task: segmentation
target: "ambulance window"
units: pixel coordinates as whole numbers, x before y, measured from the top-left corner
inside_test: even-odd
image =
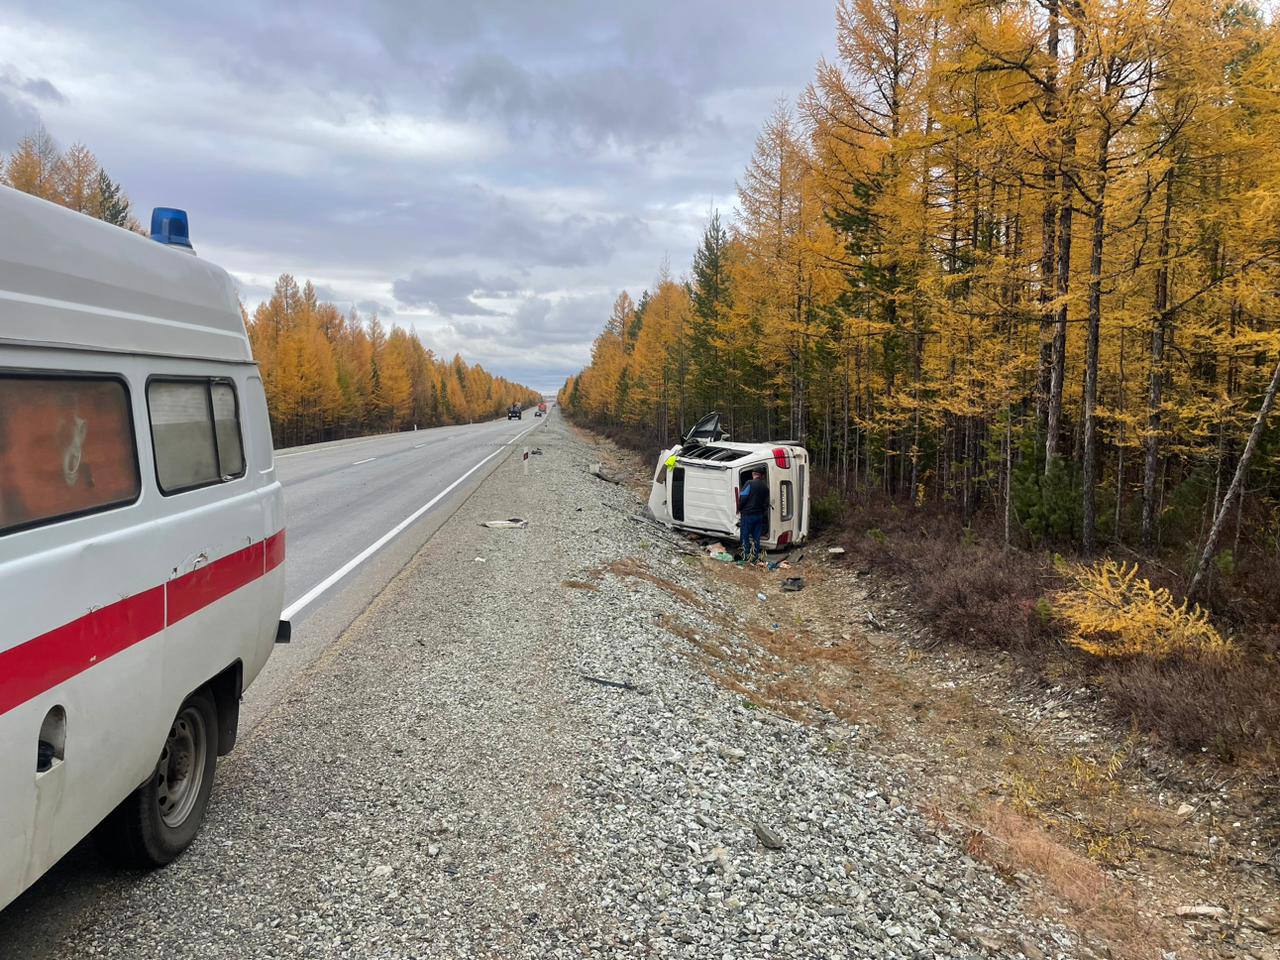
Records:
[[[37,377],[0,374],[0,534],[133,503],[141,492],[127,387],[121,380],[98,377]]]
[[[793,515],[793,487],[791,481],[782,481],[780,484],[780,506],[781,520],[786,521],[791,519]]]
[[[212,395],[216,441],[221,472],[223,477],[236,477],[244,472],[244,459],[236,396],[234,388],[229,382],[214,382],[212,386]]]
[[[163,494],[169,495],[236,478],[245,472],[234,388],[227,381],[191,380],[152,380],[148,386],[148,401],[158,481]]]

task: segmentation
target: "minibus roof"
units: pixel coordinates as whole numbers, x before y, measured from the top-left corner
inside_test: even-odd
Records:
[[[682,459],[697,460],[711,460],[723,462],[734,462],[754,456],[765,458],[770,458],[774,449],[778,447],[793,448],[797,446],[790,441],[784,441],[769,443],[759,442],[755,443],[722,441],[689,445],[677,456]]]
[[[10,188],[0,186],[0,343],[186,357],[235,362],[253,361],[233,280],[224,270],[193,255]]]

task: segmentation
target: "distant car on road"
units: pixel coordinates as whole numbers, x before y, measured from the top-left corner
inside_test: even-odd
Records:
[[[516,419],[522,419],[522,410],[518,404],[512,404],[507,411],[507,420]]]
[[[547,412],[548,408],[547,403],[544,401],[539,403],[536,411],[535,416],[540,417],[544,416]]]

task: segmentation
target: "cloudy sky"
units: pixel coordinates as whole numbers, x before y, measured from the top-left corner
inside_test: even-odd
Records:
[[[735,185],[762,121],[778,97],[795,98],[831,44],[833,0],[367,0],[363,3],[313,2],[121,3],[108,0],[4,0],[0,26],[0,152],[41,121],[62,145],[82,140],[125,187],[144,221],[155,204],[188,208],[197,251],[233,272],[252,306],[282,271],[313,280],[327,298],[414,328],[442,355],[455,352],[541,389],[553,389],[582,364],[617,292],[650,286],[665,256],[677,274],[685,272],[709,209],[732,210]]]

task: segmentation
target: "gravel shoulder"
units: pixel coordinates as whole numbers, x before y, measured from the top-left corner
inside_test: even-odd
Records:
[[[556,417],[528,438],[541,449],[524,477],[519,455],[508,457],[221,767],[209,824],[186,856],[163,872],[115,879],[93,909],[76,920],[55,952],[62,957],[274,958],[561,957],[1063,958],[1081,956],[1073,933],[1037,917],[1018,887],[966,852],[916,809],[904,770],[863,746],[857,723],[798,723],[714,665],[772,656],[756,636],[759,610],[744,620],[742,591],[660,529],[639,521],[636,493],[587,474],[602,450]],[[527,517],[526,529],[486,529],[483,520]],[[762,629],[784,639],[794,626],[780,618]]]

